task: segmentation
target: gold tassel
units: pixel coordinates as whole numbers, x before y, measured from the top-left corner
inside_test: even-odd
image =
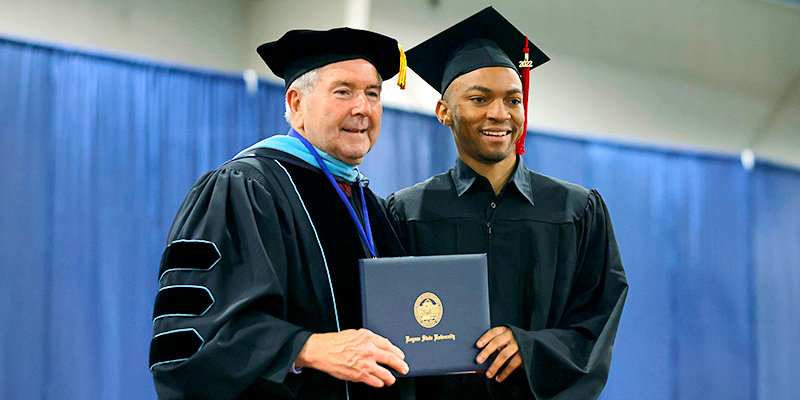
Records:
[[[406,85],[407,64],[406,57],[401,45],[398,44],[400,55],[400,64],[397,83],[399,87],[403,90],[405,89]]]

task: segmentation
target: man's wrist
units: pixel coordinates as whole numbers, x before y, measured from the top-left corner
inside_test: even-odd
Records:
[[[319,334],[313,333],[307,340],[297,357],[294,363],[293,368],[300,370],[305,367],[310,367],[315,361],[313,357],[313,351],[314,343],[316,339]]]

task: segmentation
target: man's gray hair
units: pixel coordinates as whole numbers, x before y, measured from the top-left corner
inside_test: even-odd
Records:
[[[321,66],[305,73],[292,82],[289,89],[294,88],[304,95],[309,95],[314,89],[314,87],[319,80]],[[292,113],[287,100],[285,103],[285,119],[290,125],[292,122]]]

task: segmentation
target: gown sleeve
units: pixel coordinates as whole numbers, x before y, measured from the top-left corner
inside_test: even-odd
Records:
[[[533,331],[514,326],[510,327],[518,343],[527,379],[531,389],[537,399],[592,399],[598,398],[608,378],[614,340],[628,289],[628,285],[608,211],[598,192],[592,190],[582,219],[576,223],[577,265],[571,288],[562,288],[569,291],[568,304],[554,328]]]
[[[295,238],[297,229],[280,188],[276,189],[261,176],[257,178],[244,174],[235,162],[204,175],[189,193],[175,218],[162,259],[159,274],[160,289],[154,306],[154,335],[150,350],[150,365],[159,399],[205,398],[210,399],[234,399],[245,393],[255,392],[285,396],[295,395],[304,374],[289,373],[294,361],[311,333],[287,320],[287,307],[291,307],[287,290],[289,277],[301,258]]]

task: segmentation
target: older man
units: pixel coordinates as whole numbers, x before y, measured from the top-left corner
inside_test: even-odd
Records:
[[[273,136],[243,151],[233,160],[204,175],[191,190],[174,220],[159,272],[160,289],[154,307],[154,335],[150,351],[150,365],[160,399],[214,399],[289,398],[326,399],[399,397],[391,369],[405,374],[408,370],[403,353],[386,339],[362,328],[357,259],[366,257],[402,255],[402,249],[388,222],[381,200],[365,186],[357,167],[376,141],[380,130],[382,80],[395,76],[400,68],[401,51],[395,40],[372,32],[341,28],[328,31],[290,31],[279,40],[259,46],[258,52],[276,75],[285,79],[287,116],[292,128],[288,135]]]
[[[436,106],[438,120],[451,129],[459,157],[452,170],[390,196],[390,207],[399,222],[401,238],[410,254],[488,253],[490,312],[493,327],[477,340],[477,362],[494,359],[485,374],[419,378],[415,382],[417,399],[597,399],[608,377],[614,339],[627,292],[627,282],[606,206],[598,192],[529,171],[521,157],[526,126],[527,72],[549,59],[491,6],[408,51],[409,66],[443,95]]]

